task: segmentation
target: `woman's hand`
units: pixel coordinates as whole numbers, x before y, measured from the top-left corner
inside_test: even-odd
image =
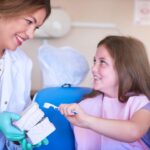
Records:
[[[1,113],[0,114],[0,130],[5,136],[8,140],[13,141],[18,141],[24,138],[25,138],[25,133],[16,128],[12,123],[14,123],[12,122],[20,119],[20,116],[17,114],[9,112],[3,112]]]
[[[22,150],[33,150],[31,149],[39,147],[43,145],[48,145],[49,143],[48,139],[46,138],[44,139],[40,142],[35,145],[30,144],[32,143],[27,142],[27,140],[25,139],[21,140],[20,143],[22,147]]]

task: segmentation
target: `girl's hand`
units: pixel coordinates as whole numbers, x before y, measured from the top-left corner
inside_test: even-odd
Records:
[[[84,112],[78,104],[74,103],[75,104],[61,104],[59,107],[59,109],[62,115],[64,115],[68,120],[68,121],[74,125],[81,127],[87,127],[88,123],[87,125],[87,121],[89,117],[89,115]]]

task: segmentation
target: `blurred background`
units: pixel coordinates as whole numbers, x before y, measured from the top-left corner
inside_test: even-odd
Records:
[[[93,62],[93,57],[95,53],[97,44],[101,39],[108,35],[123,35],[132,36],[137,38],[141,40],[145,45],[147,49],[148,56],[150,59],[150,0],[51,0],[52,9],[52,13],[49,19],[45,22],[45,26],[41,27],[37,32],[34,39],[27,42],[23,45],[21,47],[33,61],[32,82],[32,91],[38,90],[42,88],[42,81],[41,72],[39,68],[39,63],[37,57],[38,49],[42,44],[44,40],[47,40],[49,44],[59,48],[65,46],[69,46],[75,49],[85,56],[88,61],[91,69]],[[87,76],[80,86],[92,87],[92,76],[90,71]]]

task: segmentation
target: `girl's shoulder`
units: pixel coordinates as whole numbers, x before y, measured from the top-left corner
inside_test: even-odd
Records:
[[[150,102],[144,106],[143,109],[149,110],[150,112]]]
[[[144,107],[146,105],[150,102],[148,98],[146,97],[148,96],[143,95],[140,95],[136,96],[131,96],[127,102],[126,104],[128,108],[129,106],[130,110],[131,114],[132,114],[137,111]]]
[[[129,98],[128,102],[135,103],[145,103],[146,101],[146,103],[150,102],[150,101],[146,95],[140,94],[142,95],[138,95],[129,97]]]

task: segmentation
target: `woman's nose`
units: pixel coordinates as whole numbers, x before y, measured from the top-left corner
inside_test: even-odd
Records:
[[[29,39],[33,39],[35,30],[34,28],[29,28],[26,32],[27,35]]]

